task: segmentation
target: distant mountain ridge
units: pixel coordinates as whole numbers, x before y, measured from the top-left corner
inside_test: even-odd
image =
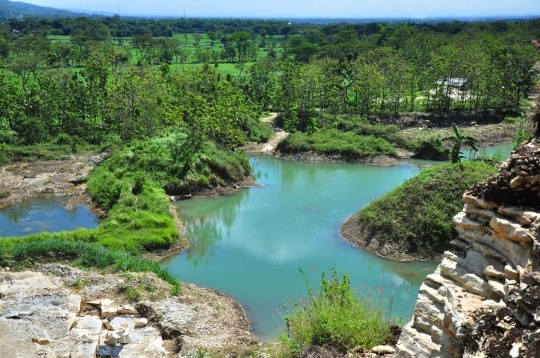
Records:
[[[5,0],[0,0],[0,22],[7,22],[8,19],[13,18],[28,17],[47,18],[70,17],[88,16],[88,14],[73,12],[71,11],[39,6],[22,2]]]

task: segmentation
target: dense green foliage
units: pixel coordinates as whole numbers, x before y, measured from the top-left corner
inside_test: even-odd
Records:
[[[0,139],[8,146],[56,141],[70,146],[75,150],[81,145],[149,138],[171,128],[186,134],[196,148],[210,139],[227,148],[235,148],[247,139],[264,143],[272,134],[256,120],[261,109],[279,111],[286,130],[313,133],[322,128],[314,138],[337,137],[334,152],[362,153],[371,146],[385,147],[381,142],[349,146],[352,135],[333,134],[326,122],[330,116],[353,116],[373,122],[376,117],[422,111],[444,113],[448,116],[488,113],[511,113],[519,110],[520,101],[532,84],[531,68],[536,60],[537,51],[530,40],[540,35],[539,19],[516,21],[432,23],[293,24],[271,20],[179,19],[146,20],[113,18],[11,19],[7,25],[0,25],[0,65],[7,70],[0,72]],[[367,133],[347,125],[336,128],[342,132],[352,131],[363,136],[374,135],[400,147],[424,149],[434,143],[404,143],[397,136],[382,132]],[[322,147],[312,138],[302,138],[302,148]],[[179,71],[187,63],[200,65],[195,71]],[[231,76],[232,63],[238,76]]]
[[[282,341],[293,354],[298,354],[313,345],[328,347],[344,353],[359,346],[369,349],[377,345],[385,344],[387,339],[391,337],[390,328],[393,323],[391,318],[384,306],[386,301],[380,296],[376,297],[368,296],[359,299],[355,292],[351,289],[349,277],[345,273],[341,279],[333,268],[328,279],[323,272],[321,279],[321,286],[318,291],[314,291],[306,280],[308,297],[306,301],[293,303],[292,312],[285,317],[288,329],[287,336],[282,337]]]
[[[381,198],[374,201],[359,212],[359,219],[365,227],[367,235],[376,235],[381,240],[392,241],[407,251],[416,252],[424,250],[429,250],[436,253],[442,253],[449,243],[456,235],[452,225],[452,217],[463,207],[462,196],[465,190],[473,184],[484,181],[496,172],[496,168],[479,161],[467,161],[460,164],[443,164],[424,170],[416,177],[407,181],[402,185]]]

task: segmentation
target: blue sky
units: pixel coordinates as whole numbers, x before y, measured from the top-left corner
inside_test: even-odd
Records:
[[[164,0],[24,0],[22,1],[42,6],[69,9],[78,9],[118,13],[119,6],[122,15],[145,15],[182,16],[185,12],[188,17],[286,17],[346,18],[393,17],[421,18],[427,17],[498,16],[540,15],[540,0],[382,0],[240,0],[196,0],[186,1]]]

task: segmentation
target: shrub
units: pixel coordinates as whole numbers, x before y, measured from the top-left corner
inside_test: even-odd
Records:
[[[119,201],[122,191],[128,190],[127,185],[118,180],[106,167],[100,165],[92,174],[87,184],[87,189],[91,194],[93,199],[97,204],[106,209],[110,209]]]
[[[321,287],[319,291],[313,291],[304,273],[300,270],[306,280],[308,295],[307,301],[295,302],[293,311],[285,317],[288,329],[287,336],[282,338],[282,342],[291,350],[299,352],[314,345],[330,347],[344,353],[351,349],[360,345],[368,349],[376,345],[384,344],[391,335],[390,329],[393,323],[389,314],[384,308],[385,302],[381,296],[367,296],[359,299],[351,289],[349,277],[346,273],[340,279],[334,267],[331,271],[331,277],[327,278],[324,271],[321,276]]]
[[[15,144],[18,140],[18,135],[15,131],[7,130],[0,130],[0,143],[13,144]]]

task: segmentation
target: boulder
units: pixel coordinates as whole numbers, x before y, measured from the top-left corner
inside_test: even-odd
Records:
[[[381,354],[393,354],[395,353],[395,349],[393,347],[386,345],[382,345],[380,346],[376,346],[372,348],[372,350],[374,353]]]
[[[147,318],[137,318],[139,319],[135,319],[134,324],[135,327],[139,327],[146,326],[148,322]]]

